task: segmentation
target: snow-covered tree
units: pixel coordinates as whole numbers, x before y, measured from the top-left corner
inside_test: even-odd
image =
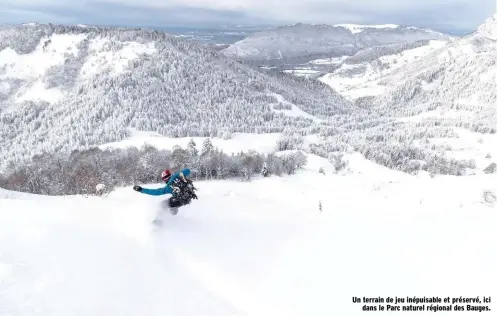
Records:
[[[214,153],[214,147],[210,139],[211,138],[206,138],[203,143],[202,145],[201,156],[209,157],[213,155]]]
[[[261,175],[265,176],[263,177],[268,177],[270,174],[269,167],[268,169],[267,163],[264,163],[263,167],[261,171]]]
[[[75,194],[94,194],[98,191],[110,192],[116,186],[130,185],[140,183],[160,182],[160,174],[163,168],[170,168],[171,161],[188,167],[193,164],[192,160],[198,161],[202,168],[195,170],[195,178],[200,179],[211,179],[242,178],[248,181],[265,166],[269,169],[275,170],[275,174],[281,174],[283,168],[292,168],[293,173],[304,165],[296,153],[291,154],[293,158],[291,167],[285,159],[272,155],[265,156],[254,151],[228,155],[214,147],[209,155],[193,157],[188,154],[187,148],[175,147],[173,151],[153,149],[148,145],[141,148],[113,149],[101,150],[97,148],[92,148],[88,150],[75,151],[68,156],[61,153],[55,154],[46,153],[33,159],[31,163],[12,167],[7,174],[0,176],[0,187],[10,190],[52,195]]]
[[[196,144],[193,138],[191,138],[187,146],[189,153],[191,157],[194,157],[198,156],[198,151],[196,145]]]

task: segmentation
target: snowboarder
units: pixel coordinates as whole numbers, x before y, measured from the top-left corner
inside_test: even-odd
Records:
[[[178,181],[182,182],[185,186],[189,181],[186,177],[190,175],[191,171],[187,168],[173,174],[171,172],[169,169],[163,171],[161,175],[161,179],[166,183],[165,187],[156,189],[149,189],[136,185],[132,188],[136,191],[145,194],[154,196],[158,196],[168,194],[174,195],[167,202],[170,212],[175,216],[178,212],[178,207],[182,204],[178,202],[178,197],[181,191],[179,187],[182,187]],[[163,221],[157,219],[153,222],[159,224]],[[191,197],[197,199],[197,196],[193,193]]]
[[[161,175],[161,179],[166,183],[165,187],[156,189],[151,189],[143,188],[140,186],[136,185],[132,188],[136,191],[144,194],[156,196],[168,194],[173,194],[173,189],[170,185],[178,178],[184,182],[187,182],[186,177],[190,175],[191,171],[187,167],[179,172],[172,174],[169,169],[164,170]]]

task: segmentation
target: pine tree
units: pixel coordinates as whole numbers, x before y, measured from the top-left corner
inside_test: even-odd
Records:
[[[212,155],[214,151],[214,147],[210,139],[211,138],[206,138],[203,143],[202,147],[201,156],[212,156]]]

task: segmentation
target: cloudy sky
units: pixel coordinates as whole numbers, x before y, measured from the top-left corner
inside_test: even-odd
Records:
[[[496,12],[496,0],[324,0],[79,0],[0,0],[0,23],[21,23],[34,21],[44,23],[48,22],[74,24],[78,23],[89,24],[145,26],[216,26],[228,24],[258,25],[263,24],[277,25],[299,22],[337,24],[336,23],[383,24],[389,23],[422,26],[452,32],[469,32],[473,30],[487,18]]]

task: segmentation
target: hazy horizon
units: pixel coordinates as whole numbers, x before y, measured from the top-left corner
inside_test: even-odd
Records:
[[[28,23],[63,25],[82,25],[100,27],[139,28],[153,29],[158,30],[182,33],[181,31],[202,32],[202,31],[219,32],[233,32],[238,31],[241,33],[251,33],[273,28],[291,25],[298,23],[309,24],[327,24],[325,23],[297,22],[291,23],[265,23],[249,25],[245,24],[235,25],[237,24],[193,24],[151,25],[137,23],[133,24],[105,23],[84,23],[80,22],[76,23],[52,22],[42,22],[34,20],[28,20],[12,23],[0,23],[0,26],[12,26],[30,24]],[[435,28],[423,25],[409,24],[403,24],[406,26],[411,26],[423,28],[427,28],[454,36],[462,36],[474,32],[477,28],[471,29],[445,29]],[[328,25],[341,24],[341,23],[328,24]],[[345,24],[357,24],[355,23],[342,23]],[[392,24],[390,23],[382,23],[385,24]]]
[[[62,24],[78,24],[157,28],[170,28],[189,27],[194,29],[211,28],[219,28],[225,25],[232,27],[238,25],[252,26],[256,28],[278,26],[297,23],[330,24],[396,24],[430,28],[438,31],[460,35],[474,31],[484,20],[496,12],[496,1],[476,0],[471,3],[463,0],[447,0],[444,4],[434,3],[429,0],[421,0],[414,2],[407,0],[390,1],[386,0],[369,1],[365,0],[304,0],[293,3],[281,0],[240,0],[236,1],[218,0],[86,0],[76,3],[62,0],[0,0],[0,20],[4,24],[19,24],[31,22]]]

